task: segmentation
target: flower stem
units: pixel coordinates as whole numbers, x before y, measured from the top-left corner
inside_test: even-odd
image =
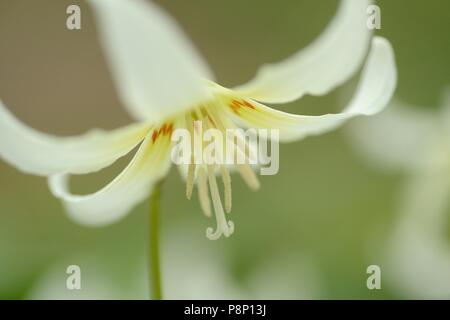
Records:
[[[162,185],[163,181],[159,181],[154,187],[154,189],[150,197],[149,224],[149,286],[151,299],[156,300],[161,300],[162,298],[160,263],[160,245],[159,241],[160,235],[160,202]]]

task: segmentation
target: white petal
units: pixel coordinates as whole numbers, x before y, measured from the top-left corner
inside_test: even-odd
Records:
[[[94,130],[83,135],[71,137],[57,137],[39,132],[27,126],[14,117],[0,101],[0,157],[11,165],[26,173],[41,175],[46,175],[64,172],[77,173],[84,173],[96,171],[109,165],[122,156],[126,154],[142,141],[149,128],[148,124],[135,124],[108,132],[99,130]]]
[[[136,205],[144,200],[149,194],[154,184],[164,176],[168,171],[170,167],[170,140],[166,137],[158,138],[154,144],[150,135],[144,141],[128,166],[110,183],[98,192],[88,195],[74,195],[69,192],[69,175],[65,174],[58,174],[49,178],[49,185],[52,192],[55,196],[62,199],[65,207],[70,217],[74,220],[82,224],[97,226],[111,223],[116,221],[124,216]]]
[[[267,103],[286,103],[298,99],[305,94],[322,95],[332,90],[350,78],[359,68],[366,54],[371,33],[366,24],[368,17],[366,11],[371,1],[366,0],[342,0],[338,11],[335,17],[322,34],[310,45],[286,60],[276,64],[266,65],[261,68],[253,80],[246,84],[235,89],[243,95]]]
[[[348,128],[348,135],[353,145],[364,157],[368,162],[383,169],[394,170],[403,170],[407,169],[412,170],[424,165],[430,155],[433,145],[439,137],[440,133],[438,114],[434,114],[428,110],[406,105],[398,100],[394,100],[386,111],[375,117],[368,119],[359,119],[351,124]]]
[[[332,130],[350,118],[361,115],[372,115],[382,110],[388,103],[391,98],[396,86],[396,68],[393,51],[388,41],[383,38],[376,37],[373,40],[372,48],[362,74],[362,77],[356,92],[352,100],[345,110],[341,113],[335,114],[328,114],[320,116],[306,116],[290,114],[270,108],[253,101],[253,108],[242,106],[237,112],[239,116],[232,112],[232,108],[228,109],[230,113],[239,121],[243,122],[244,126],[256,128],[279,129],[280,141],[289,141],[301,139],[310,135],[317,135]]]
[[[151,2],[142,0],[89,0],[95,14],[106,55],[108,59],[119,94],[124,104],[136,119],[149,119],[157,121],[189,107],[194,103],[206,97],[208,93],[204,79],[213,79],[212,74],[195,49],[184,35],[172,18]]]

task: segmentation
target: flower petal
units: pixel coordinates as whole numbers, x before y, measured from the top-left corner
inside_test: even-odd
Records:
[[[213,75],[198,53],[178,27],[175,21],[153,3],[141,0],[89,0],[96,16],[101,38],[119,94],[125,106],[136,119],[158,121],[190,106],[198,100],[206,97],[208,93],[205,79],[213,80]]]
[[[46,175],[64,172],[77,173],[86,173],[96,171],[109,165],[132,150],[142,140],[149,129],[149,125],[144,123],[131,125],[108,132],[100,130],[94,130],[83,135],[71,137],[57,137],[39,132],[27,126],[14,117],[0,101],[0,157],[13,166],[26,173],[38,175]]]
[[[124,216],[136,205],[148,196],[154,184],[162,178],[168,171],[170,167],[170,139],[166,136],[158,137],[155,142],[149,134],[142,144],[134,157],[126,168],[110,183],[98,192],[88,195],[74,195],[69,192],[69,175],[65,174],[54,175],[49,178],[49,185],[52,192],[55,196],[62,199],[65,207],[70,217],[74,220],[82,224],[95,226],[108,224],[116,221]]]
[[[350,125],[347,132],[350,140],[354,146],[368,162],[382,169],[393,170],[413,170],[426,164],[435,144],[442,136],[439,124],[438,113],[434,114],[428,110],[406,105],[398,100],[394,100],[386,111],[370,119],[359,119]]]
[[[342,0],[336,16],[321,35],[310,45],[286,60],[276,64],[266,65],[261,68],[252,81],[234,89],[244,95],[262,102],[271,103],[285,103],[296,100],[306,94],[323,95],[340,85],[354,75],[363,61],[369,45],[371,33],[366,25],[367,15],[366,11],[371,1],[367,0]]]
[[[358,88],[352,100],[342,113],[334,114],[328,114],[320,116],[311,116],[295,115],[276,110],[255,102],[248,104],[233,101],[228,111],[236,120],[241,122],[245,127],[275,129],[279,129],[280,141],[289,141],[301,139],[310,135],[317,135],[332,130],[350,118],[361,115],[371,115],[379,112],[385,107],[391,98],[396,86],[396,68],[393,51],[388,41],[383,38],[375,37],[373,40],[372,48],[365,66],[362,75]]]

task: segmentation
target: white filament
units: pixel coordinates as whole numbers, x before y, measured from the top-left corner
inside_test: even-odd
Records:
[[[189,164],[187,176],[186,189],[186,197],[190,200],[191,198],[194,185],[195,173],[195,165],[196,164],[192,163],[190,164]]]
[[[220,238],[222,234],[228,237],[234,232],[234,223],[231,221],[227,221],[225,215],[222,205],[214,171],[214,166],[208,165],[208,177],[210,190],[215,212],[216,222],[216,230],[214,231],[212,227],[207,228],[206,233],[207,238],[211,240],[216,240]]]
[[[224,187],[224,194],[225,210],[228,214],[229,213],[231,212],[232,204],[232,196],[231,181],[231,177],[228,170],[225,166],[221,166],[221,171],[222,179]]]
[[[227,221],[225,212],[230,213],[232,206],[232,196],[231,177],[226,165],[220,165],[220,171],[223,183],[224,193],[224,207],[222,203],[219,190],[216,179],[216,166],[203,164],[196,161],[193,156],[188,169],[186,191],[186,197],[191,198],[196,178],[197,178],[198,197],[202,210],[207,217],[211,217],[212,213],[211,200],[212,199],[216,223],[216,229],[208,227],[206,231],[206,236],[211,240],[217,240],[223,235],[228,238],[234,231],[234,223],[231,221]],[[234,124],[215,110],[209,108],[202,111],[198,108],[195,112],[196,119],[187,119],[193,126],[187,125],[194,137],[194,141],[203,141],[202,136],[203,135],[202,124],[207,128],[217,128],[225,133],[226,129],[225,125],[232,128],[236,128]],[[260,185],[258,178],[252,168],[247,161],[254,157],[252,148],[243,137],[237,134],[236,139],[233,143],[237,150],[235,150],[247,160],[242,164],[235,164],[241,176],[248,186],[253,190],[259,189]],[[192,147],[201,149],[202,145],[194,142]]]

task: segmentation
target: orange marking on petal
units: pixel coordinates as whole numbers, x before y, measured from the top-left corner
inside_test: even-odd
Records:
[[[160,128],[158,132],[158,134],[164,133],[166,126],[166,124],[163,124]]]
[[[167,127],[167,133],[171,134],[173,131],[173,123],[170,123]]]
[[[158,133],[155,129],[152,134],[152,142],[154,143],[158,137]]]
[[[238,101],[236,100],[232,100],[230,104],[229,103],[229,107],[233,110],[232,111],[238,115],[239,115],[239,109],[240,109],[242,104]]]
[[[237,100],[232,100],[232,104],[238,107],[243,106],[243,103]]]
[[[243,100],[245,102],[243,102],[245,106],[246,106],[254,110],[255,110],[255,106],[248,102],[249,101]]]
[[[232,106],[230,106],[233,112],[237,114],[238,116],[239,114],[239,108],[236,108]]]

